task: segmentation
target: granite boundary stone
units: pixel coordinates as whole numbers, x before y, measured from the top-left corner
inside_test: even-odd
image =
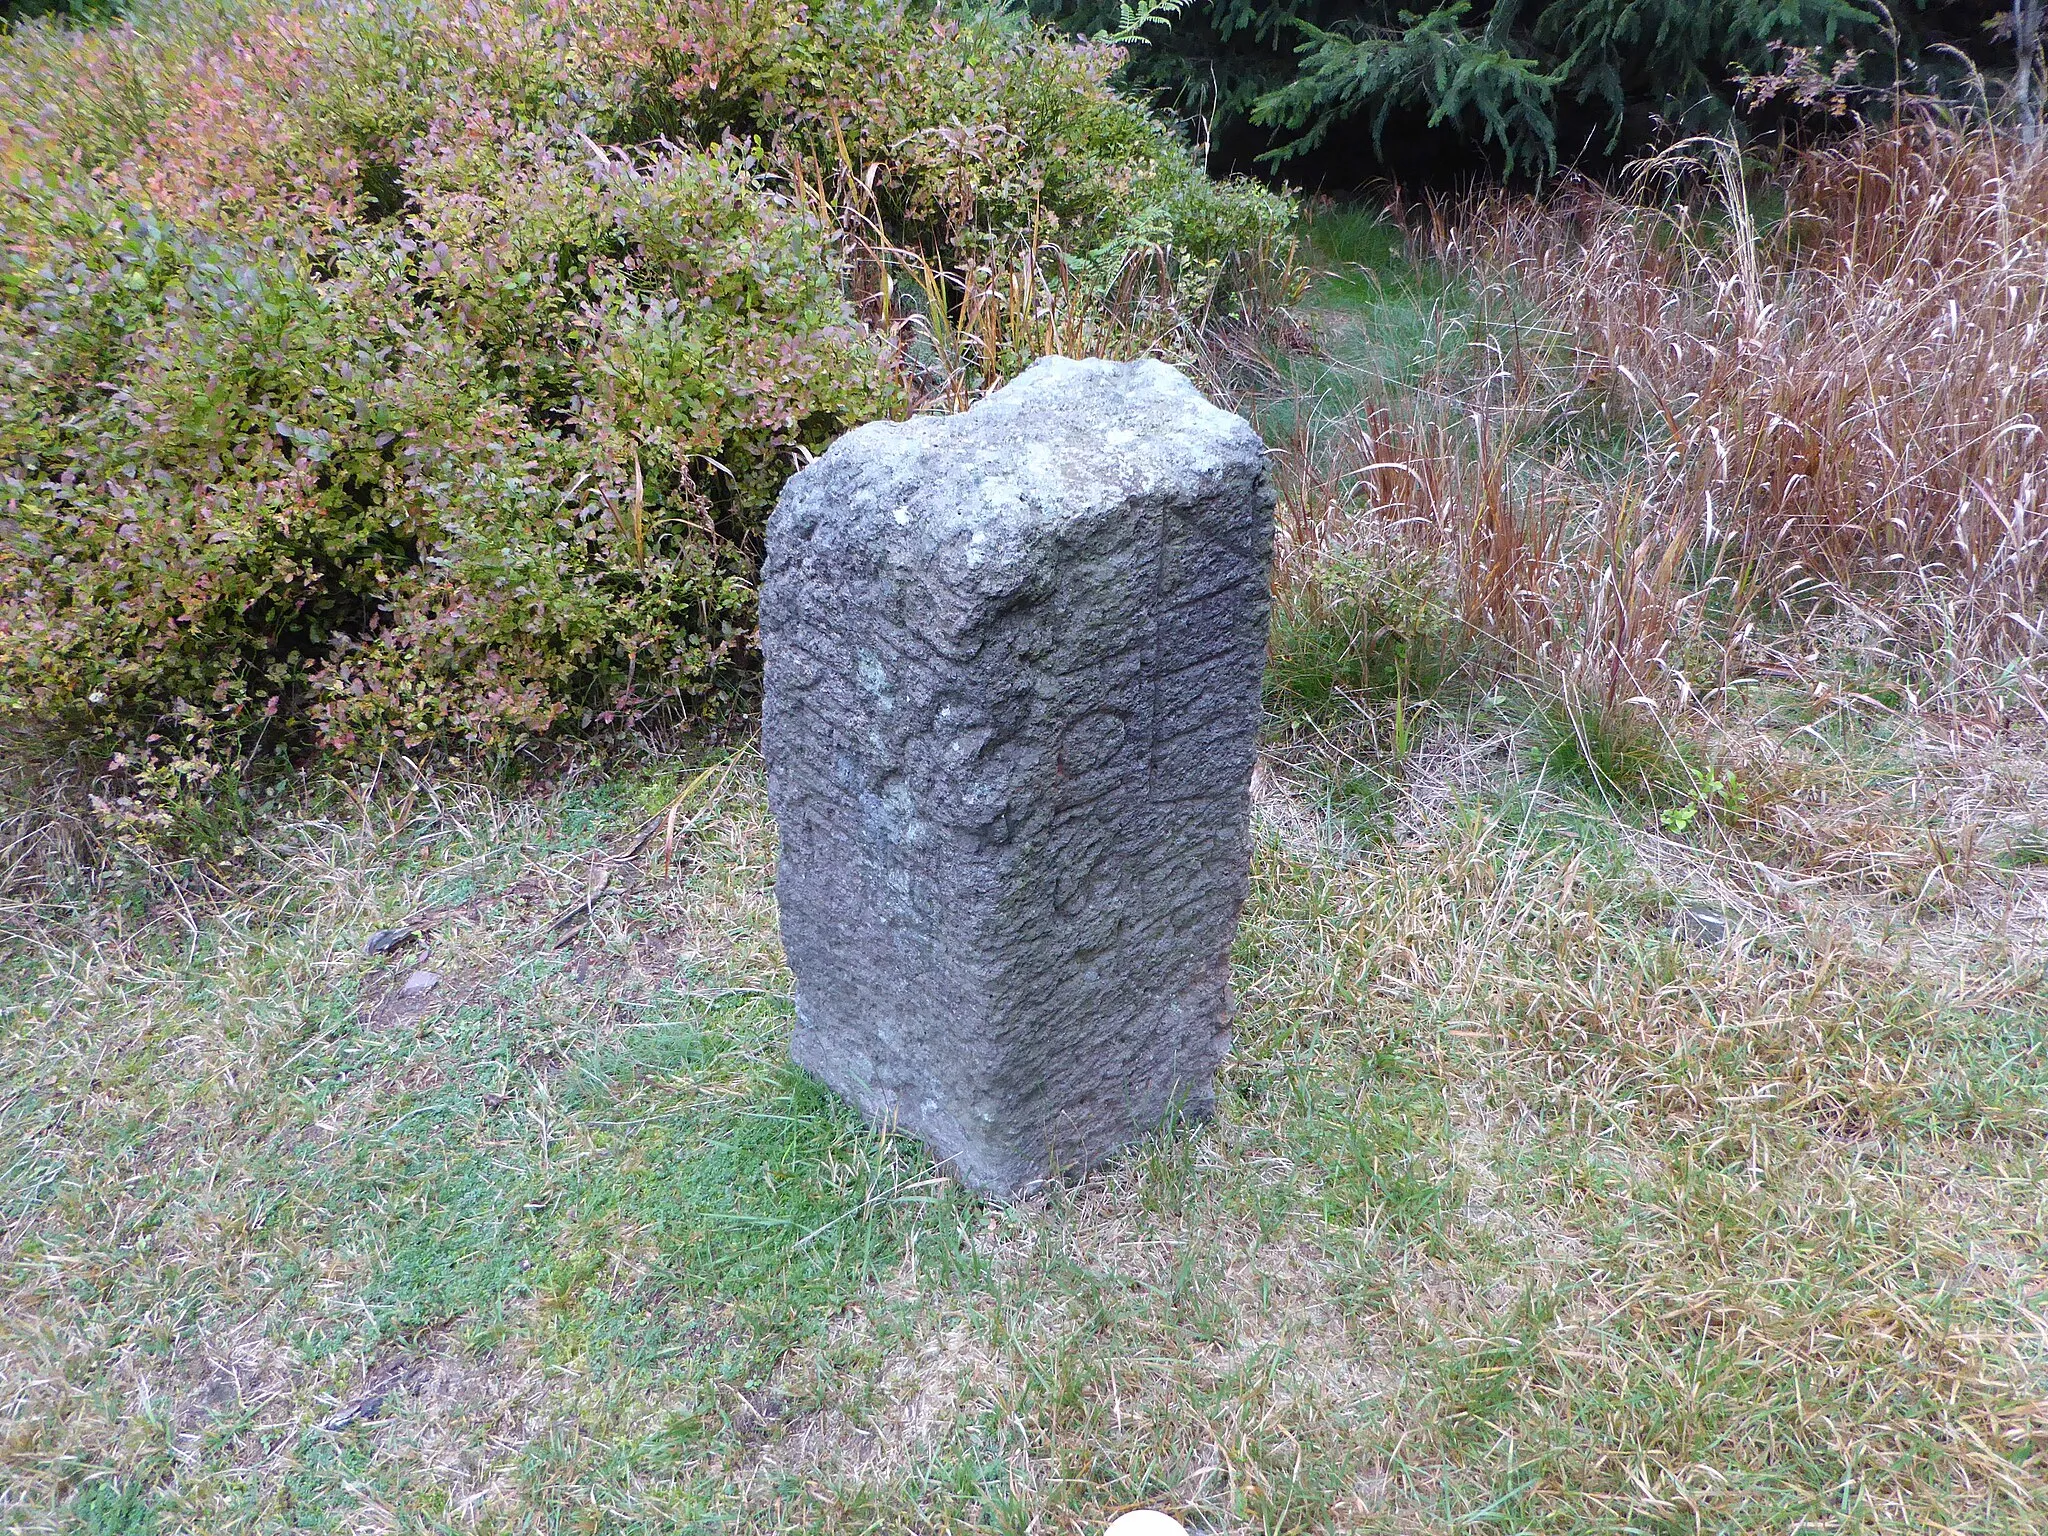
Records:
[[[769,524],[759,629],[766,664],[763,745],[780,846],[776,886],[783,940],[797,983],[793,1059],[870,1118],[928,1142],[944,1167],[972,1187],[1004,1198],[1092,1167],[1173,1118],[1204,1118],[1230,1037],[1229,955],[1248,887],[1249,807],[1268,619],[1274,497],[1260,439],[1165,364],[1046,359],[965,413],[858,427],[788,482]]]

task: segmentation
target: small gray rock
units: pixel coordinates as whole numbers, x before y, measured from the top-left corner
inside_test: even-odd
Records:
[[[760,615],[766,670],[763,741],[780,841],[777,890],[784,944],[797,980],[795,1061],[881,1123],[920,1137],[964,1183],[1004,1197],[1090,1166],[1174,1117],[1209,1113],[1214,1072],[1229,1043],[1228,957],[1248,883],[1249,799],[1267,629],[1273,497],[1259,437],[1162,363],[1046,360],[965,414],[862,426],[789,481],[769,526]]]
[[[336,1433],[352,1424],[377,1418],[389,1393],[377,1392],[358,1400],[321,1423],[320,1428],[325,1432]]]
[[[1716,909],[1700,906],[1681,908],[1677,915],[1674,926],[1677,933],[1688,941],[1703,947],[1716,948],[1725,947],[1730,940],[1731,928],[1727,916]]]
[[[424,970],[411,972],[400,985],[398,992],[401,997],[416,997],[426,995],[438,986],[440,979],[436,973]]]

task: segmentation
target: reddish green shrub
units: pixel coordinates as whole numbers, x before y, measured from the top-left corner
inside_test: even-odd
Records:
[[[878,346],[854,325],[815,232],[774,204],[741,151],[570,159],[544,139],[478,134],[441,144],[415,167],[411,215],[310,252],[280,242],[229,246],[85,186],[53,198],[40,262],[12,272],[22,324],[8,339],[15,380],[7,536],[23,557],[1,580],[8,704],[76,727],[161,714],[180,700],[226,722],[308,712],[333,743],[546,731],[564,716],[704,686],[746,633],[753,535],[792,456],[891,402]]]
[[[439,739],[502,743],[719,691],[747,651],[759,533],[783,477],[850,424],[904,407],[889,338],[864,328],[848,298],[837,233],[790,195],[785,164],[853,175],[899,239],[945,263],[990,261],[1052,235],[1105,287],[1133,248],[1161,252],[1185,298],[1204,299],[1232,248],[1273,234],[1286,210],[1270,195],[1209,183],[1159,124],[1106,89],[1113,54],[990,23],[965,28],[863,0],[808,9],[785,1],[316,3],[239,18],[195,7],[163,21],[81,35],[28,28],[0,43],[5,242],[0,271],[0,721],[116,742],[152,737],[137,773],[193,784],[229,740],[310,741],[358,751]]]

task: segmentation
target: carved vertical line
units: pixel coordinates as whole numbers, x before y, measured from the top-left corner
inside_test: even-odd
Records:
[[[1145,866],[1141,879],[1147,911],[1157,911],[1165,895],[1160,886],[1171,874],[1159,854],[1169,830],[1165,823],[1167,813],[1161,809],[1160,746],[1165,727],[1161,717],[1164,686],[1162,649],[1163,615],[1169,596],[1168,571],[1173,518],[1163,501],[1153,510],[1155,535],[1151,587],[1145,615],[1146,647],[1144,688],[1146,721],[1145,832]],[[1180,1031],[1169,1029],[1168,1079],[1177,1084],[1182,1072]]]

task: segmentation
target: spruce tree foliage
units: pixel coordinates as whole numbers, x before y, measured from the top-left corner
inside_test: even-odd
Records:
[[[46,17],[74,25],[89,25],[109,20],[123,10],[122,0],[0,0],[0,25]]]
[[[1309,158],[1362,171],[1419,159],[1528,175],[1635,153],[1662,139],[1725,122],[1745,72],[1770,72],[1796,48],[1828,61],[1858,53],[1857,81],[1881,87],[1917,80],[1932,42],[1979,43],[1984,5],[1948,0],[1614,0],[1196,0],[1142,30],[1126,71],[1133,84],[1156,91],[1233,155],[1247,148],[1268,166],[1290,171]],[[1129,33],[1129,0],[1033,0],[1041,15],[1090,35]]]

